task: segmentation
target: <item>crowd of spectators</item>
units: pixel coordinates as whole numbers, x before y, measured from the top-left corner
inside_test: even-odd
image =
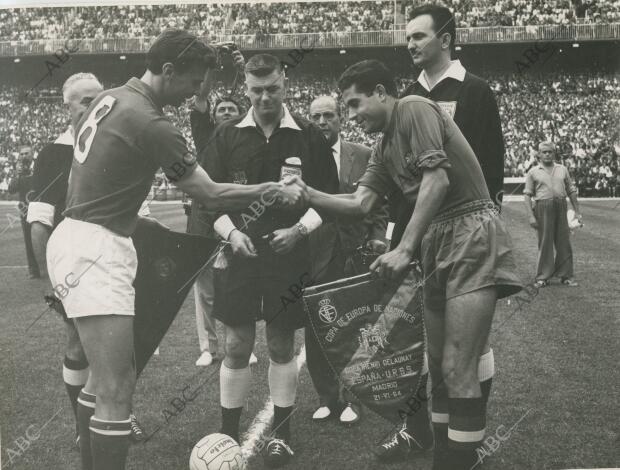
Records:
[[[272,34],[326,32],[352,32],[390,30],[393,26],[394,20],[393,2],[365,1],[363,2],[277,3],[273,4],[258,3],[248,4],[237,4],[232,7],[234,21],[232,29],[233,34]]]
[[[558,150],[558,160],[568,167],[576,182],[582,196],[620,196],[620,137],[617,119],[620,109],[620,81],[616,76],[600,74],[584,75],[557,73],[538,76],[507,74],[486,76],[496,95],[502,122],[506,150],[505,177],[522,177],[536,162],[537,144],[546,139],[556,143]],[[62,108],[59,90],[39,90],[26,100],[20,101],[20,89],[0,87],[0,128],[7,130],[0,134],[0,194],[15,171],[19,146],[25,144],[31,145],[38,152],[46,142],[52,140],[68,126],[67,113]],[[287,103],[292,112],[305,116],[310,103],[315,96],[328,93],[337,98],[336,84],[333,78],[300,75],[290,79]],[[375,143],[378,134],[368,135],[347,119],[343,108],[343,136],[346,140],[371,145]],[[188,108],[171,109],[166,111],[191,143]],[[410,81],[403,78],[398,81],[401,92]],[[247,111],[248,102],[244,102]]]
[[[589,23],[612,23],[620,21],[620,0],[499,0],[491,2],[484,0],[445,0],[441,2],[454,11],[457,25],[464,28],[469,27],[498,26],[520,26],[554,24]],[[407,6],[407,10],[413,7]]]
[[[226,33],[255,35],[314,32],[347,32],[389,30],[406,19],[412,6],[424,2],[397,0],[395,16],[393,1],[353,1],[278,3],[218,3],[179,5],[132,5],[44,8],[0,9],[0,40],[64,39],[69,38],[136,38],[156,36],[161,30],[170,27],[184,28],[203,35]],[[620,21],[620,0],[444,0],[440,2],[454,10],[458,27],[505,26],[582,23],[586,22],[611,23]]]

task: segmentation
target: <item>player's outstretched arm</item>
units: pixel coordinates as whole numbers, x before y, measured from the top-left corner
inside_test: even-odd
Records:
[[[379,197],[377,193],[365,186],[359,186],[355,192],[350,194],[327,194],[310,187],[307,188],[309,200],[309,205],[333,217],[353,217],[362,218],[368,215],[379,201]]]
[[[304,185],[291,182],[287,184],[275,182],[268,182],[256,185],[243,185],[224,183],[215,183],[208,175],[202,167],[198,166],[191,174],[175,183],[179,188],[206,206],[206,210],[224,212],[244,209],[254,202],[266,206],[301,207],[306,205],[307,193]]]

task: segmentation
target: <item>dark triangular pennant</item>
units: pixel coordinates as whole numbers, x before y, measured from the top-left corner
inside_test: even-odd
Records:
[[[173,322],[200,270],[209,259],[218,241],[197,235],[174,232],[152,219],[142,217],[132,237],[138,258],[138,267],[135,282],[135,308],[134,337],[137,374],[141,372]]]

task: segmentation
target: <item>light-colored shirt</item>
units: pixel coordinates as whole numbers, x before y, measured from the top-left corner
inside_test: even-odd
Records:
[[[418,77],[418,82],[429,92],[442,81],[447,78],[452,78],[461,82],[463,82],[465,77],[466,70],[462,65],[459,60],[452,60],[450,65],[448,68],[434,85],[433,87],[430,87],[426,73],[427,72],[423,70]]]
[[[555,163],[549,172],[541,163],[534,167],[527,173],[525,184],[524,194],[529,195],[535,200],[543,200],[557,198],[564,198],[577,192],[577,190],[566,167],[560,164]]]
[[[340,175],[340,168],[341,164],[340,163],[341,143],[340,136],[339,136],[336,142],[332,147],[333,154],[335,161],[337,169],[338,174]]]

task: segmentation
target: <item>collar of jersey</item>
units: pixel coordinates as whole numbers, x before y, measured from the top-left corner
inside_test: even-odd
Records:
[[[64,133],[60,134],[54,142],[56,144],[74,146],[74,138],[73,134],[72,129],[70,126]]]
[[[288,128],[296,130],[301,131],[301,130],[294,120],[287,107],[283,105],[284,114],[280,122],[280,128]],[[253,113],[254,109],[252,105],[248,111],[246,115],[235,127],[241,128],[246,127],[258,127],[253,117]]]
[[[545,170],[545,168],[543,164],[541,163],[539,163],[538,166],[539,169]],[[553,162],[552,170],[557,166],[559,165],[555,162]]]
[[[458,59],[452,61],[450,66],[448,68],[440,78],[435,85],[435,87],[442,81],[448,78],[452,78],[461,82],[465,81],[464,80],[466,71]],[[422,71],[418,77],[418,82],[430,93],[431,89],[428,83],[425,71]]]
[[[151,101],[162,114],[163,114],[162,106],[158,104],[158,102],[155,97],[155,93],[153,89],[148,85],[141,80],[136,77],[132,77],[125,85],[131,88],[143,95]]]

